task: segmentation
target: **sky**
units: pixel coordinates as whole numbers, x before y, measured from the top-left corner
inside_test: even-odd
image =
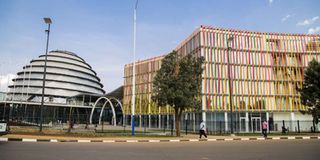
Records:
[[[96,72],[107,93],[123,85],[123,76],[124,65],[133,62],[133,11],[136,0],[0,0],[0,91],[6,91],[6,87],[11,78],[33,59],[37,58],[40,54],[45,54],[46,36],[45,30],[47,26],[43,21],[43,17],[50,17],[53,21],[50,34],[49,50],[67,50],[75,53],[89,63]],[[315,0],[139,0],[137,11],[137,40],[136,61],[168,53],[174,49],[179,43],[190,35],[199,25],[207,25],[225,28],[255,31],[320,34],[320,0]]]

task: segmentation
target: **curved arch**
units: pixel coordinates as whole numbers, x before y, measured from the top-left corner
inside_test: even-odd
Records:
[[[89,123],[92,124],[92,118],[95,107],[98,101],[100,101],[102,98],[101,97],[97,99],[93,106],[90,114]]]
[[[101,110],[99,118],[99,124],[101,124],[101,121],[102,115],[104,111],[104,109],[107,103],[109,103],[111,107],[113,114],[113,119],[112,117],[114,124],[115,127],[117,123],[116,122],[116,115],[114,107],[112,103],[108,98],[105,97],[103,98],[107,100],[104,104]]]
[[[89,123],[92,124],[92,118],[94,111],[95,108],[97,103],[102,99],[106,98],[105,97],[101,97],[99,98],[98,98],[94,104],[92,109],[91,112],[89,120]]]
[[[120,106],[122,113],[122,126],[125,122],[125,116],[122,104],[117,98],[113,97],[111,97],[110,100],[113,100],[117,101],[117,105],[115,106],[119,105],[120,105]]]
[[[122,103],[117,99],[113,97],[109,98],[105,97],[99,97],[94,104],[92,109],[91,112],[89,120],[90,124],[92,124],[92,119],[94,111],[95,108],[99,101],[103,99],[107,100],[103,105],[102,109],[100,113],[99,120],[99,124],[101,124],[101,120],[104,109],[107,103],[110,103],[113,114],[113,119],[115,127],[117,123],[116,122],[116,115],[115,108],[112,103],[111,100],[113,100],[117,101],[117,105],[120,105],[121,110],[124,115],[123,106],[122,108]]]
[[[113,97],[111,97],[110,100],[113,100],[117,101],[117,105],[120,105],[121,110],[124,115],[124,112],[122,104],[119,100]]]
[[[100,113],[99,120],[99,124],[101,124],[101,119],[103,112],[104,109],[106,104],[109,103],[110,103],[112,109],[113,115],[114,125],[118,124],[116,122],[116,116],[114,107],[112,103],[108,98],[104,97],[99,97],[101,98],[98,98],[94,104],[92,109],[91,112],[89,122],[90,120],[90,124],[92,124],[92,117],[94,112],[94,108],[95,109],[98,102],[103,99],[107,100],[104,104]]]

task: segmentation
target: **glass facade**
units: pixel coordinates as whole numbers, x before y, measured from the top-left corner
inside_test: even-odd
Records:
[[[320,45],[320,35],[296,34],[255,32],[239,30],[224,29],[207,26],[201,26],[192,33],[188,38],[178,45],[175,49],[180,55],[193,54],[205,57],[204,69],[202,77],[202,111],[230,111],[230,96],[229,89],[228,64],[230,68],[231,91],[233,96],[231,97],[233,110],[237,112],[293,112],[306,109],[301,103],[299,95],[295,89],[302,86],[304,71],[310,61],[314,58],[319,61]],[[141,61],[136,62],[136,114],[155,114],[168,113],[173,112],[168,108],[160,108],[154,104],[151,99],[153,78],[157,71],[161,66],[161,61],[165,56],[160,56]],[[126,114],[130,114],[131,110],[132,64],[126,64],[124,70],[124,106]],[[232,36],[232,41],[227,40]]]

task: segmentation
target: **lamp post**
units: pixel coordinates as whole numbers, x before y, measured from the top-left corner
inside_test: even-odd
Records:
[[[135,5],[134,12],[134,31],[133,48],[133,70],[132,75],[133,73],[132,88],[132,98],[131,102],[132,100],[131,113],[132,111],[131,118],[132,135],[133,137],[135,133],[135,127],[134,129],[135,121],[134,123],[135,106],[135,62],[136,46],[136,13],[138,2],[138,0],[137,0]]]
[[[230,68],[231,70],[230,63],[230,54],[232,47],[231,49],[230,42],[234,41],[233,40],[233,37],[229,37],[227,40],[227,49],[228,53],[227,58],[228,74],[229,90],[229,101],[231,118],[230,121],[231,119],[231,134],[233,134],[233,109],[232,105],[233,107],[232,100],[232,89],[233,85],[232,87],[231,73]]]
[[[45,30],[47,34],[46,50],[44,66],[43,80],[42,89],[41,103],[40,110],[40,132],[42,132],[42,128],[43,118],[42,116],[44,104],[44,100],[45,86],[46,76],[47,60],[48,48],[49,40],[50,26],[52,23],[51,19],[47,17],[43,18],[45,23],[48,24],[48,28],[49,29]]]

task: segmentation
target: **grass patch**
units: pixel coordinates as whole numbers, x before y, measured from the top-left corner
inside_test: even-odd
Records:
[[[74,137],[132,137],[131,134],[131,130],[104,130],[103,132],[100,130],[95,130],[97,131],[91,130],[84,130],[80,131],[76,130],[71,130],[70,134],[66,130],[58,129],[46,128],[44,127],[42,131],[43,132],[39,132],[39,128],[37,127],[11,127],[9,134],[29,135],[38,136],[53,136]],[[137,131],[136,129],[135,133],[135,137],[156,137],[154,138],[161,137],[172,137],[171,135],[161,134],[158,132],[150,131],[146,132],[142,131]]]

